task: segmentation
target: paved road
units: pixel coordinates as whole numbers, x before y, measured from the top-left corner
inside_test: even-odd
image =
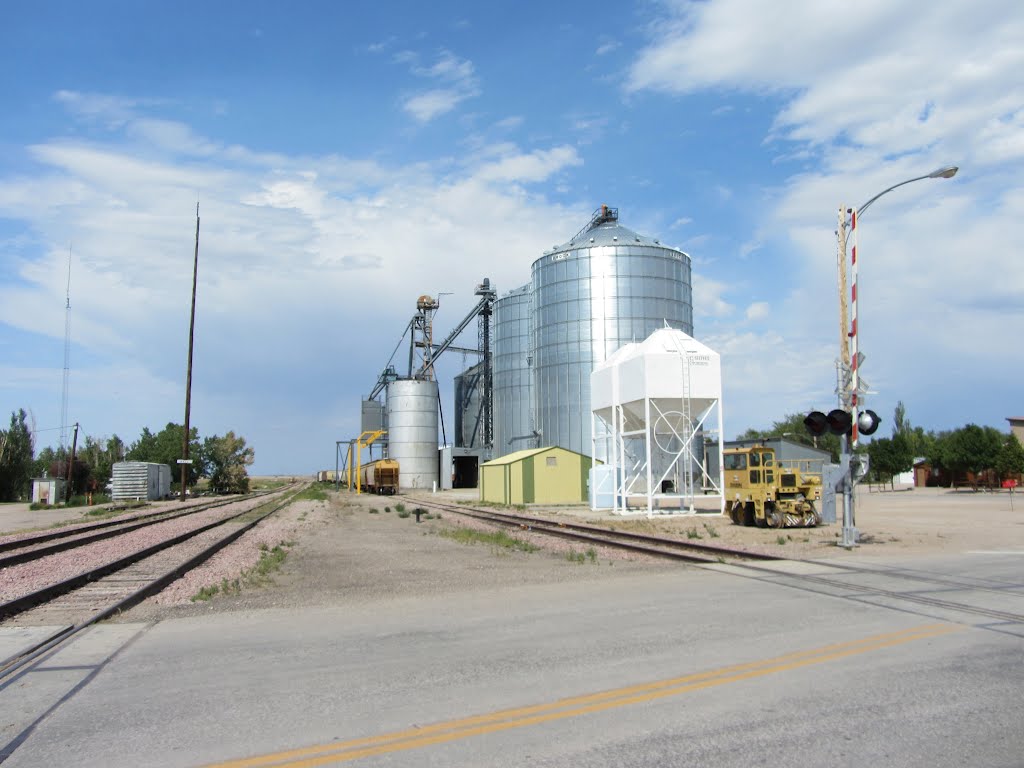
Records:
[[[104,625],[0,691],[0,723],[9,756],[3,766],[167,766],[222,765],[503,766],[1018,766],[1024,764],[1024,624],[1002,614],[1024,614],[1024,551],[993,551],[907,562],[870,560],[874,574],[851,574],[814,564],[749,575],[720,570],[684,569],[654,574],[611,574],[599,582],[519,587],[447,598],[395,599],[368,607],[214,615],[145,625]],[[0,652],[26,639],[0,635]],[[941,604],[899,599],[900,592],[911,598],[941,597]]]

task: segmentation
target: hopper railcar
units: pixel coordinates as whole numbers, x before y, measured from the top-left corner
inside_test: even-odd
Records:
[[[393,459],[379,459],[362,466],[360,471],[362,489],[372,493],[393,495],[398,492],[399,485],[400,469],[399,463]]]

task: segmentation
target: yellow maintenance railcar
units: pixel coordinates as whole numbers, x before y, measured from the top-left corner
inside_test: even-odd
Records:
[[[822,499],[822,478],[820,473],[809,471],[809,461],[777,461],[773,448],[757,445],[752,447],[726,449],[724,453],[723,472],[723,485],[728,513],[735,524],[740,525],[777,528],[792,527],[813,527],[821,524],[821,517],[815,506]]]

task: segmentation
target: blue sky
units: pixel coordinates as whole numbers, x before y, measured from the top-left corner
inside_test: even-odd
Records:
[[[955,179],[908,184],[872,206],[860,226],[862,371],[887,435],[895,401],[904,400],[912,423],[939,430],[974,422],[1006,429],[1005,417],[1022,415],[1024,285],[1018,233],[1024,217],[1024,9],[1009,0],[883,3],[792,0],[785,9],[751,0],[634,3],[478,3],[48,2],[10,6],[0,36],[0,299],[0,409],[31,409],[41,447],[59,440],[67,260],[72,259],[69,415],[88,435],[135,439],[142,429],[182,421],[195,202],[202,217],[192,420],[203,435],[241,432],[256,449],[255,473],[305,473],[334,465],[334,441],[356,436],[361,395],[368,393],[422,294],[447,292],[435,322],[443,334],[473,306],[475,283],[488,276],[502,293],[527,282],[531,263],[546,249],[571,237],[602,202],[619,207],[622,224],[693,255],[696,337],[722,354],[726,435],[835,401],[834,360],[838,355],[834,232],[839,204],[856,205],[891,185],[950,163],[962,167]],[[451,353],[439,366],[444,390],[467,359]]]

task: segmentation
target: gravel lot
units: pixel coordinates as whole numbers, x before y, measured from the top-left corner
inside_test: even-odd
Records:
[[[581,564],[566,558],[570,549],[583,554],[583,547],[522,532],[514,535],[543,548],[535,552],[512,551],[485,544],[462,544],[441,534],[459,527],[493,530],[484,524],[449,513],[417,524],[414,517],[400,518],[394,508],[400,502],[412,510],[417,498],[359,496],[331,492],[328,501],[297,501],[166,590],[121,616],[122,621],[149,621],[164,618],[271,607],[295,607],[369,603],[398,596],[485,591],[501,584],[586,580],[596,582],[638,570],[688,567],[600,548]],[[745,548],[793,558],[842,558],[857,560],[873,556],[913,556],[947,552],[992,549],[1024,549],[1024,500],[1005,494],[958,492],[936,489],[874,493],[860,489],[856,520],[862,535],[862,545],[851,552],[835,546],[839,526],[778,531],[738,527],[720,515],[666,516],[627,518],[592,512],[584,507],[550,509],[530,508],[529,515],[561,517],[620,528],[674,535],[684,539],[700,537],[701,543]],[[239,576],[258,563],[261,553],[283,543],[289,554],[280,569],[256,585]],[[240,587],[206,600],[192,600],[201,589],[237,580]],[[457,503],[457,497],[441,496],[447,503]]]
[[[544,548],[534,552],[514,551],[486,544],[463,544],[441,534],[462,527],[495,530],[473,520],[447,515],[417,523],[414,517],[400,518],[394,506],[402,502],[411,510],[416,500],[402,497],[356,496],[331,492],[328,501],[297,501],[163,592],[122,615],[120,621],[147,621],[225,611],[272,607],[294,607],[369,603],[390,597],[475,591],[510,583],[529,583],[606,578],[636,569],[665,567],[661,561],[598,551],[583,563],[572,562],[566,556],[571,545],[543,540]],[[218,594],[209,600],[192,600],[202,587],[232,582],[243,569],[251,568],[259,561],[261,545],[270,548],[287,541],[288,557],[267,583],[251,587],[242,579],[241,589]],[[526,541],[528,533],[515,537]],[[574,551],[586,554],[578,545]]]

